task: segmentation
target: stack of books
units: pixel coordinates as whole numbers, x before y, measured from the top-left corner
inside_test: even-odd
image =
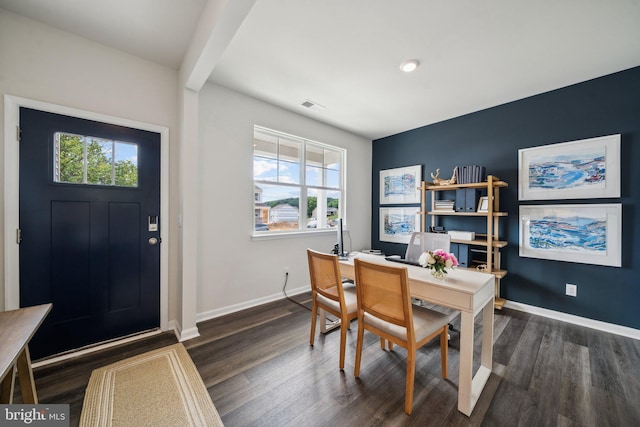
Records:
[[[486,177],[486,169],[484,166],[474,165],[467,166],[457,166],[456,173],[456,184],[463,184],[476,183],[485,181]]]
[[[454,201],[452,200],[435,200],[433,208],[436,211],[441,211],[454,212]]]

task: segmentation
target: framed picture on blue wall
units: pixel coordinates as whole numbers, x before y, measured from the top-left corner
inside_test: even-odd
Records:
[[[575,205],[533,205],[529,206],[521,205],[519,214],[520,223],[519,256],[528,257],[552,260],[621,267],[622,204],[577,204]]]
[[[397,208],[380,208],[379,214],[379,240],[382,241],[400,243],[409,243],[412,233],[421,231],[421,226],[419,213],[419,207],[407,208],[403,207]]]
[[[380,171],[380,204],[407,204],[420,203],[420,186],[422,179],[422,165],[411,166]]]
[[[621,134],[607,136],[554,144],[519,150],[519,200],[581,199],[596,198],[620,198],[620,148]]]

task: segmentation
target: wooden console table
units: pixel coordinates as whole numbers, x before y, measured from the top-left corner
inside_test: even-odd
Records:
[[[29,342],[53,306],[49,303],[37,306],[23,308],[4,312],[0,312],[0,358],[0,404],[10,404],[13,400],[14,383],[16,368],[19,376],[23,403],[30,404],[38,404],[30,357],[28,347]]]

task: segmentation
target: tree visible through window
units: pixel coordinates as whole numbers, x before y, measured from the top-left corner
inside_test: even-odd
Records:
[[[54,181],[62,183],[102,185],[109,186],[138,187],[138,172],[137,145],[135,144],[67,133],[57,132],[55,136],[54,159]]]
[[[254,206],[255,232],[318,229],[335,228],[337,218],[344,216],[342,201],[344,196],[343,182],[345,150],[339,148],[255,126],[254,131]]]

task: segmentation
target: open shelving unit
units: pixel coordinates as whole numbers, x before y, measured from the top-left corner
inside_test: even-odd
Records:
[[[508,187],[507,183],[490,174],[485,182],[463,184],[437,185],[422,181],[421,186],[421,208],[420,213],[422,230],[427,230],[427,217],[430,217],[430,226],[438,226],[438,218],[444,216],[486,217],[486,234],[475,234],[475,239],[467,240],[451,239],[451,242],[484,248],[487,256],[486,263],[486,272],[495,275],[495,295],[494,307],[501,310],[507,300],[500,297],[500,280],[507,275],[507,271],[500,268],[501,261],[500,250],[508,245],[506,240],[500,240],[499,231],[499,219],[506,217],[508,213],[500,211],[500,188]],[[461,212],[449,211],[427,210],[427,197],[430,192],[431,207],[434,207],[440,193],[446,191],[454,191],[460,189],[476,189],[486,191],[489,203],[486,212]],[[470,267],[474,270],[478,267]]]

